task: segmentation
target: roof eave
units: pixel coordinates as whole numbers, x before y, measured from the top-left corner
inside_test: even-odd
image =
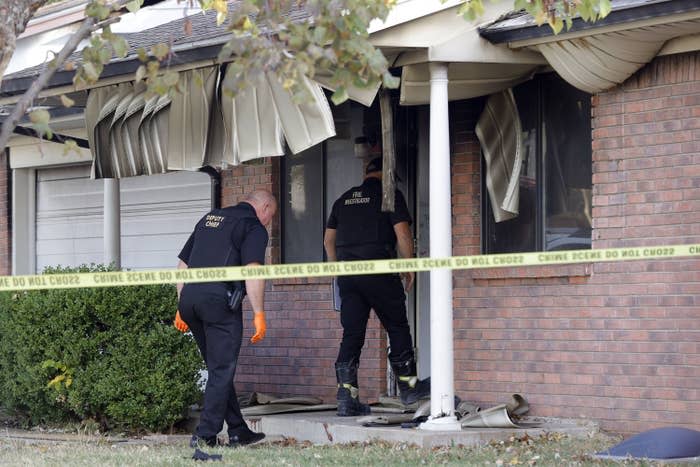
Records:
[[[629,8],[614,10],[605,18],[592,23],[585,21],[579,17],[575,18],[571,28],[564,33],[568,34],[576,33],[583,34],[587,32],[607,27],[612,27],[635,23],[649,19],[683,14],[691,12],[700,11],[700,3],[696,0],[674,0],[663,2],[649,3]],[[522,42],[550,38],[554,36],[552,29],[546,25],[541,27],[529,21],[528,24],[509,27],[498,28],[493,25],[481,28],[478,33],[493,44]]]
[[[185,69],[190,65],[195,69],[203,61],[217,61],[222,42],[212,40],[212,44],[197,46],[193,44],[184,44],[177,49],[167,65],[171,68]],[[105,66],[97,85],[105,85],[101,82],[127,75],[131,79],[142,63],[135,54],[125,59],[111,62]],[[38,74],[10,79],[5,78],[0,85],[0,97],[6,97],[18,95],[24,93],[36,79]],[[73,86],[74,71],[56,71],[45,88],[47,90],[68,86]]]

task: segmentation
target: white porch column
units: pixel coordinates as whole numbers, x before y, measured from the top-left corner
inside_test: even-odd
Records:
[[[430,172],[429,176],[430,190],[430,258],[448,257],[452,255],[451,182],[449,139],[448,88],[448,67],[446,63],[430,63]],[[431,392],[431,415],[428,421],[420,425],[420,429],[457,431],[462,428],[454,414],[453,323],[452,271],[448,269],[435,269],[430,271],[430,290]]]
[[[104,263],[107,265],[113,263],[117,269],[121,269],[121,241],[120,218],[120,184],[119,179],[107,178],[104,181]]]
[[[36,169],[30,168],[18,168],[12,170],[12,275],[35,274],[42,271],[36,271]]]

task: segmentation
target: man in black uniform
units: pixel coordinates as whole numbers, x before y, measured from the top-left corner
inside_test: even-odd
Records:
[[[343,327],[343,336],[335,366],[338,385],[338,416],[364,415],[370,413],[369,406],[359,401],[357,375],[370,309],[374,310],[389,335],[390,345],[389,361],[397,378],[402,402],[407,405],[430,395],[430,382],[418,380],[410,330],[406,313],[404,288],[399,275],[395,274],[343,276],[338,278],[341,301],[341,323]],[[395,193],[395,208],[393,213],[382,212],[382,158],[374,158],[366,167],[363,184],[347,191],[335,202],[328,220],[324,236],[324,244],[329,261],[344,261],[395,258],[397,246],[401,258],[413,258],[413,239],[410,227],[411,219],[403,195],[398,189]],[[410,272],[402,274],[406,291],[410,291],[415,275]]]
[[[229,300],[235,287],[243,285],[221,282],[178,284],[179,306],[174,325],[183,332],[191,329],[208,370],[208,375],[200,421],[190,443],[192,447],[199,447],[202,443],[211,446],[217,445],[217,435],[223,427],[224,419],[228,425],[229,446],[234,447],[249,444],[263,439],[265,434],[252,432],[246,424],[241,413],[233,381],[242,338],[242,312],[240,303],[231,310]],[[272,194],[262,189],[249,194],[244,201],[235,206],[211,211],[200,220],[180,253],[178,268],[214,267],[264,264],[268,235],[266,228],[277,210],[277,203]],[[255,333],[251,339],[252,344],[263,340],[266,330],[264,310],[264,280],[245,280],[245,289],[254,313]]]

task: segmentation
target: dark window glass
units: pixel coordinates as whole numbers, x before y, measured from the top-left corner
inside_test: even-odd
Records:
[[[542,149],[545,177],[545,229],[544,242],[545,250],[577,249],[590,248],[591,242],[591,183],[592,178],[590,96],[572,87],[560,79],[545,79],[542,88],[542,109],[544,142]]]
[[[323,176],[323,144],[319,144],[298,154],[287,154],[284,158],[284,186],[286,193],[284,200],[284,206],[282,227],[283,243],[283,259],[285,263],[314,262],[323,260],[323,225],[318,221],[324,217]]]
[[[537,131],[538,125],[537,86],[535,82],[530,81],[514,89],[514,94],[519,112],[523,134],[523,159],[521,169],[519,189],[519,215],[511,219],[498,223],[494,222],[492,211],[488,208],[489,218],[487,251],[504,253],[528,251],[534,251],[536,243],[536,212],[537,194],[536,189],[537,183]],[[485,190],[484,197],[488,196]]]
[[[339,106],[332,106],[337,136],[296,155],[289,153],[283,159],[283,201],[284,207],[282,222],[282,259],[284,263],[319,262],[324,260],[323,236],[325,228],[325,223],[335,199],[354,184],[359,185],[362,180],[362,160],[355,156],[354,147],[354,139],[362,134],[363,107],[353,103],[346,103]]]
[[[315,262],[324,260],[323,236],[326,222],[335,200],[347,190],[362,183],[364,160],[356,154],[357,138],[363,137],[373,146],[371,158],[382,154],[376,144],[381,137],[379,98],[370,108],[351,102],[331,107],[337,135],[297,155],[287,154],[282,160],[281,195],[282,213],[282,261],[286,263]],[[410,188],[415,181],[409,162],[414,160],[412,155],[415,151],[415,133],[414,114],[409,107],[396,107],[394,111],[395,119],[394,126],[396,134],[396,172],[398,176],[397,187],[402,190],[410,208],[413,199]]]
[[[590,95],[574,88],[555,75],[551,74],[537,77],[513,89],[522,127],[523,159],[519,182],[519,216],[499,223],[495,223],[484,182],[482,210],[485,214],[484,225],[484,249],[486,253],[500,253],[591,248],[591,186],[592,172],[590,106]]]

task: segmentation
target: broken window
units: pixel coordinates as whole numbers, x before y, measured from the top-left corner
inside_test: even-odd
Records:
[[[515,87],[513,91],[520,119],[521,149],[517,215],[499,222],[495,218],[486,186],[485,161],[482,167],[483,248],[485,253],[500,253],[591,248],[591,198],[592,176],[590,95],[571,86],[554,74],[546,74]]]

